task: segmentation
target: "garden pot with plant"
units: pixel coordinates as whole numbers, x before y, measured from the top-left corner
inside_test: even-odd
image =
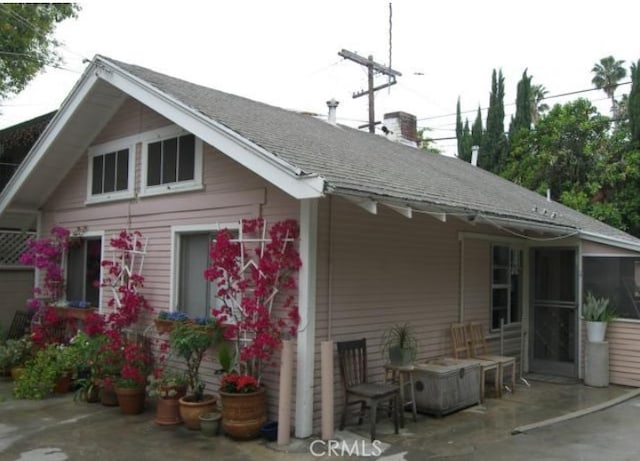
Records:
[[[150,397],[156,399],[156,415],[155,422],[159,425],[173,425],[182,423],[182,419],[180,416],[180,408],[179,399],[186,395],[187,387],[187,379],[184,373],[175,372],[165,369],[158,368],[148,377],[147,392]]]
[[[170,334],[169,341],[171,352],[184,360],[186,365],[186,375],[189,393],[179,399],[180,407],[180,415],[188,429],[200,430],[199,414],[214,411],[216,404],[216,398],[212,395],[204,395],[205,386],[200,377],[199,370],[206,351],[220,339],[221,335],[215,320],[198,319],[176,322]]]
[[[224,337],[234,347],[231,354],[221,347],[219,351],[219,360],[224,372],[220,382],[220,394],[222,406],[222,426],[224,433],[233,438],[245,440],[259,437],[261,428],[267,421],[266,389],[261,384],[262,366],[274,365],[274,353],[281,347],[283,339],[296,336],[299,319],[298,307],[292,294],[296,288],[296,275],[301,265],[301,260],[295,246],[299,233],[297,222],[290,220],[280,221],[268,228],[264,219],[242,220],[241,239],[228,229],[221,229],[210,249],[211,265],[205,272],[205,278],[218,288],[216,295],[223,305],[212,311],[219,322],[225,324]]]
[[[582,314],[586,324],[588,342],[600,342],[604,341],[607,325],[617,317],[615,310],[609,306],[610,300],[607,298],[596,298],[591,292],[587,292],[583,306]]]
[[[415,359],[417,352],[417,339],[408,323],[394,325],[386,330],[383,335],[382,342],[382,352],[388,354],[388,358],[391,365],[398,366],[406,366],[412,363]]]
[[[0,369],[9,371],[11,376],[14,381],[24,372],[24,365],[33,355],[35,351],[33,344],[28,336],[17,339],[8,339],[5,343],[0,345]]]
[[[124,340],[123,349],[123,364],[121,369],[120,376],[115,383],[115,392],[117,396],[119,405],[122,413],[129,415],[143,413],[145,405],[146,389],[145,385],[147,376],[151,369],[152,363],[152,355],[149,346],[143,337],[135,340]]]

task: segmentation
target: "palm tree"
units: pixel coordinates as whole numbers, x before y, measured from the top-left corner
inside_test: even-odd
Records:
[[[627,73],[626,69],[623,66],[624,60],[616,60],[612,55],[601,59],[599,63],[596,63],[591,71],[595,74],[592,81],[596,88],[605,90],[604,91],[611,100],[612,106],[612,115],[615,116],[616,108],[616,104],[614,94],[620,80],[626,77]]]
[[[541,114],[549,109],[549,105],[541,102],[547,97],[548,91],[543,84],[532,84],[530,93],[531,105],[530,103],[531,111],[531,120],[533,124],[536,124],[539,119]]]

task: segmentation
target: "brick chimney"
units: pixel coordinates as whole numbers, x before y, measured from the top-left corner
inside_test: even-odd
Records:
[[[384,115],[383,125],[386,129],[383,130],[389,139],[407,145],[414,147],[417,147],[418,143],[417,134],[417,121],[414,115],[405,112],[397,111],[399,112],[388,113]]]

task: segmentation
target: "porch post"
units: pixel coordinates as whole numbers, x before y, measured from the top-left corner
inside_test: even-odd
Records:
[[[300,246],[299,251],[302,262],[299,274],[298,302],[299,306],[300,322],[297,341],[297,377],[296,382],[295,437],[304,438],[312,435],[313,417],[313,388],[315,361],[315,336],[317,237],[318,211],[318,199],[305,199],[300,201]]]

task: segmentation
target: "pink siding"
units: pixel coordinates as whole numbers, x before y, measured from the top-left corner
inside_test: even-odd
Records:
[[[607,245],[584,240],[582,242],[582,256],[638,256],[638,253],[632,251],[614,247]]]
[[[411,220],[384,207],[378,207],[378,215],[373,215],[342,199],[332,197],[321,202],[319,222],[318,262],[316,366],[315,416],[314,427],[319,428],[320,408],[320,343],[330,337],[334,342],[348,339],[367,338],[370,377],[375,381],[383,380],[383,365],[386,359],[380,351],[380,340],[385,328],[396,323],[410,322],[419,337],[418,361],[451,354],[450,325],[459,319],[460,265],[460,244],[457,232],[496,233],[493,229],[480,226],[472,227],[461,220],[450,217],[443,223],[427,215],[415,213]],[[465,320],[489,321],[489,243],[481,240],[465,240]],[[342,410],[342,394],[336,356],[335,361],[335,409],[337,418]]]
[[[242,167],[210,146],[204,145],[204,162],[203,173],[204,191],[186,192],[90,205],[86,205],[88,160],[84,156],[72,169],[44,207],[43,226],[45,233],[56,223],[71,229],[87,225],[87,231],[105,231],[107,240],[114,233],[126,227],[139,230],[149,239],[143,274],[146,278],[144,293],[155,310],[169,310],[171,243],[171,226],[236,222],[243,218],[262,216],[271,222],[286,218],[299,219],[299,203],[261,178]],[[98,136],[93,145],[161,127],[170,124],[167,120],[133,100],[127,100]],[[269,388],[268,397],[271,416],[277,414],[277,377],[272,370],[265,374],[265,382]],[[213,375],[217,367],[213,362],[213,353],[209,353],[202,370],[209,392],[216,392],[218,378]],[[138,144],[136,189],[139,190],[140,152],[142,145]],[[155,335],[155,329],[151,328],[147,332]]]

